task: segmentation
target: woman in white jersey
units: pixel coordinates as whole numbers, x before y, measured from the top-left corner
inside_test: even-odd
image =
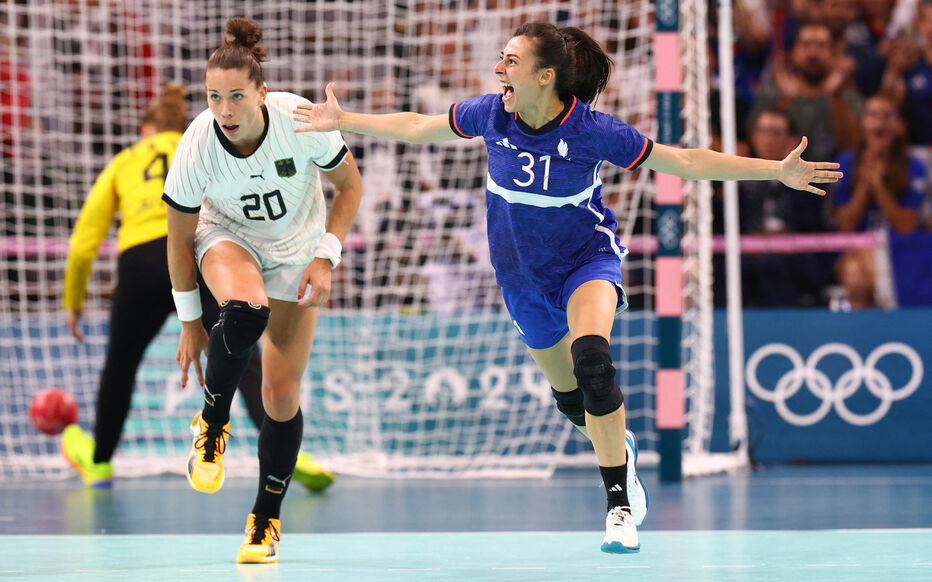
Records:
[[[289,93],[267,91],[260,62],[265,59],[260,27],[250,19],[234,18],[225,24],[229,39],[207,60],[206,89],[209,108],[199,115],[184,133],[167,177],[163,199],[168,203],[168,261],[177,312],[183,323],[177,354],[184,385],[191,364],[204,391],[205,405],[192,421],[193,444],[186,468],[192,488],[209,494],[219,490],[224,480],[222,457],[228,439],[230,402],[252,345],[262,337],[263,404],[267,414],[258,438],[260,478],[256,502],[247,519],[245,540],[238,550],[237,562],[276,563],[280,531],[280,507],[295,465],[303,430],[303,418],[299,406],[300,381],[309,358],[317,316],[316,308],[327,301],[331,285],[331,270],[340,262],[341,242],[351,226],[361,195],[361,176],[339,133],[297,134],[290,111],[307,100]],[[201,325],[196,274],[198,266],[209,289],[220,304],[220,319],[208,335]],[[321,172],[336,189],[329,219],[320,183]],[[207,352],[207,369],[201,372],[200,353]]]
[[[624,398],[617,382],[608,343],[616,312],[626,306],[619,261],[626,252],[615,235],[615,215],[602,205],[598,169],[605,160],[631,170],[640,166],[690,179],[739,180],[779,180],[793,188],[825,194],[810,183],[834,182],[840,177],[835,164],[803,162],[800,158],[806,139],[782,162],[737,157],[700,149],[678,149],[654,143],[623,122],[589,108],[607,83],[613,62],[590,36],[576,28],[558,28],[548,23],[530,23],[517,28],[494,69],[503,93],[472,98],[452,105],[448,115],[427,116],[413,113],[372,115],[343,112],[328,85],[326,104],[300,104],[294,118],[308,124],[297,131],[346,131],[417,143],[483,136],[489,153],[487,192],[490,255],[511,318],[534,359],[552,385],[558,408],[592,439],[609,502],[602,551],[623,554],[640,550],[636,527],[646,517],[648,498],[635,470],[637,450],[635,436],[625,429]]]

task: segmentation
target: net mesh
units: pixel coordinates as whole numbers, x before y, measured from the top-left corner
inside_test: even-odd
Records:
[[[0,11],[4,200],[0,345],[0,478],[68,476],[56,439],[37,433],[25,412],[34,393],[51,385],[66,388],[79,401],[81,423],[93,425],[97,378],[106,349],[109,300],[115,281],[115,250],[104,244],[89,286],[84,344],[75,343],[64,327],[61,299],[64,258],[73,221],[97,174],[115,153],[134,142],[144,106],[168,80],[187,85],[194,116],[206,101],[203,82],[206,59],[219,44],[226,19],[241,14],[259,21],[271,60],[263,65],[269,87],[321,100],[325,82],[333,80],[345,109],[378,113],[405,110],[442,115],[455,100],[500,90],[491,71],[511,31],[521,22],[542,19],[587,30],[616,60],[615,76],[596,106],[627,121],[648,136],[656,135],[652,79],[653,2],[451,0],[407,2],[333,2],[140,0],[6,2]],[[304,447],[341,473],[398,476],[548,475],[561,463],[592,463],[591,448],[552,405],[548,384],[534,366],[504,313],[489,261],[484,228],[485,148],[479,139],[415,147],[346,134],[363,174],[364,196],[354,229],[346,241],[343,266],[335,272],[331,307],[322,313],[301,396],[306,423]],[[647,171],[628,173],[608,165],[602,169],[603,196],[618,214],[621,238],[632,250],[623,267],[631,308],[615,322],[612,345],[632,429],[638,433],[646,462],[657,459],[652,397],[657,343],[653,311],[652,186]],[[171,319],[148,351],[137,380],[132,407],[115,463],[120,476],[181,469],[190,443],[187,426],[203,400],[195,390],[182,391],[174,358],[179,324]],[[706,449],[711,415],[711,260],[698,252],[687,257],[687,308],[684,320],[684,362],[689,378],[689,451]],[[688,59],[684,136],[691,145],[708,145],[704,13],[701,1],[681,1]],[[255,430],[236,401],[226,467],[232,475],[254,472]],[[684,211],[685,233],[708,236],[708,196],[705,188]]]

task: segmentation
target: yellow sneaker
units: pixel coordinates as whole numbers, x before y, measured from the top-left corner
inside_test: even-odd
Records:
[[[186,472],[189,483],[193,489],[205,493],[214,493],[221,488],[224,480],[223,455],[229,435],[230,423],[223,425],[211,425],[202,419],[200,411],[194,418],[191,424],[191,430],[193,437],[192,448],[186,464]]]
[[[95,442],[92,436],[88,434],[77,424],[71,424],[66,427],[62,433],[61,450],[66,459],[80,475],[87,486],[94,488],[108,488],[112,487],[113,470],[110,462],[94,463]]]
[[[236,561],[238,563],[278,563],[278,548],[280,541],[280,519],[257,517],[254,513],[249,513],[245,529],[245,538],[238,551]]]
[[[297,455],[297,461],[293,475],[293,479],[299,482],[310,491],[315,492],[321,492],[331,485],[335,479],[335,475],[314,460],[311,454],[301,451]]]

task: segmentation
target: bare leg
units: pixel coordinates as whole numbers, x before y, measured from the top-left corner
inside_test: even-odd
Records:
[[[536,349],[528,348],[530,354],[536,363],[550,383],[553,389],[559,392],[570,392],[577,389],[577,382],[573,370],[571,351],[572,337],[568,332],[557,344],[545,349]],[[589,439],[589,434],[587,426],[573,425]]]
[[[541,350],[530,350],[531,355],[555,390],[568,391],[576,388],[576,379],[573,372],[574,367],[570,350],[573,341],[584,336],[595,335],[610,339],[618,298],[616,288],[610,281],[594,280],[583,284],[575,291],[568,302],[567,315],[570,333],[554,346]],[[609,467],[623,465],[626,461],[625,436],[626,418],[624,405],[617,410],[603,416],[596,416],[586,413],[586,427],[600,465]]]

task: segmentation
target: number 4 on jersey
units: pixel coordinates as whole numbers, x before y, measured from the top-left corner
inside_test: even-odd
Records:
[[[168,163],[167,154],[158,152],[146,166],[143,173],[144,181],[149,181],[155,179],[161,179],[164,183],[168,170]]]

